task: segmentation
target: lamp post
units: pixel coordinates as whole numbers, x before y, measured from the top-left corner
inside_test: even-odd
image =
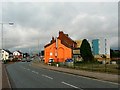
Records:
[[[3,25],[6,24],[12,25],[15,24],[11,22],[9,23],[0,23],[1,25],[1,32],[2,36],[1,34],[2,46],[2,50],[3,48]]]
[[[6,24],[13,25],[15,23],[10,22],[8,23],[0,23],[1,25],[1,44],[2,42],[1,49],[1,58],[2,56],[3,44],[3,25]],[[3,59],[2,57],[1,59]]]

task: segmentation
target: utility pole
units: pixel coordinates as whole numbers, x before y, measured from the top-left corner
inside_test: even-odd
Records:
[[[11,22],[7,23],[2,23],[4,22],[0,23],[1,25],[1,43],[2,43],[1,47],[2,45],[1,49],[1,53],[2,54],[3,47],[3,25],[6,24],[13,25],[15,23],[9,23]],[[1,58],[3,56],[1,55]],[[3,59],[4,58],[2,58],[2,59]],[[5,61],[6,63],[6,60]]]
[[[38,57],[39,55],[39,38],[38,40]]]
[[[105,38],[105,73],[106,71],[106,67],[107,69],[106,64],[106,54],[107,56],[106,47],[107,44],[106,43],[107,40]]]

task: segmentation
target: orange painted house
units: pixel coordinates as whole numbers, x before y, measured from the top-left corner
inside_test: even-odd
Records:
[[[59,31],[59,36],[56,38],[52,37],[52,39],[50,43],[44,46],[44,51],[45,55],[44,53],[45,63],[48,63],[50,59],[53,59],[55,63],[56,62],[66,62],[64,61],[68,58],[72,58],[72,49],[77,47],[77,43],[72,40],[68,35],[69,34],[64,34],[63,31]]]

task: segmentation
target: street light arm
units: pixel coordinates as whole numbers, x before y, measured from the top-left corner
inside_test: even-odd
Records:
[[[10,22],[9,25],[14,25],[14,23]]]
[[[14,25],[14,23],[12,22],[8,22],[10,23],[0,23],[1,24],[5,24]]]

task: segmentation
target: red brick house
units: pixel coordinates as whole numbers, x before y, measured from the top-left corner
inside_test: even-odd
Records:
[[[69,34],[64,34],[63,31],[59,31],[59,36],[56,38],[52,37],[52,39],[49,44],[45,45],[44,48],[45,56],[44,54],[45,62],[46,63],[48,63],[50,59],[53,59],[55,63],[56,62],[66,62],[64,61],[68,58],[72,58],[72,49],[76,48],[77,47],[77,43],[72,40],[68,35]]]

